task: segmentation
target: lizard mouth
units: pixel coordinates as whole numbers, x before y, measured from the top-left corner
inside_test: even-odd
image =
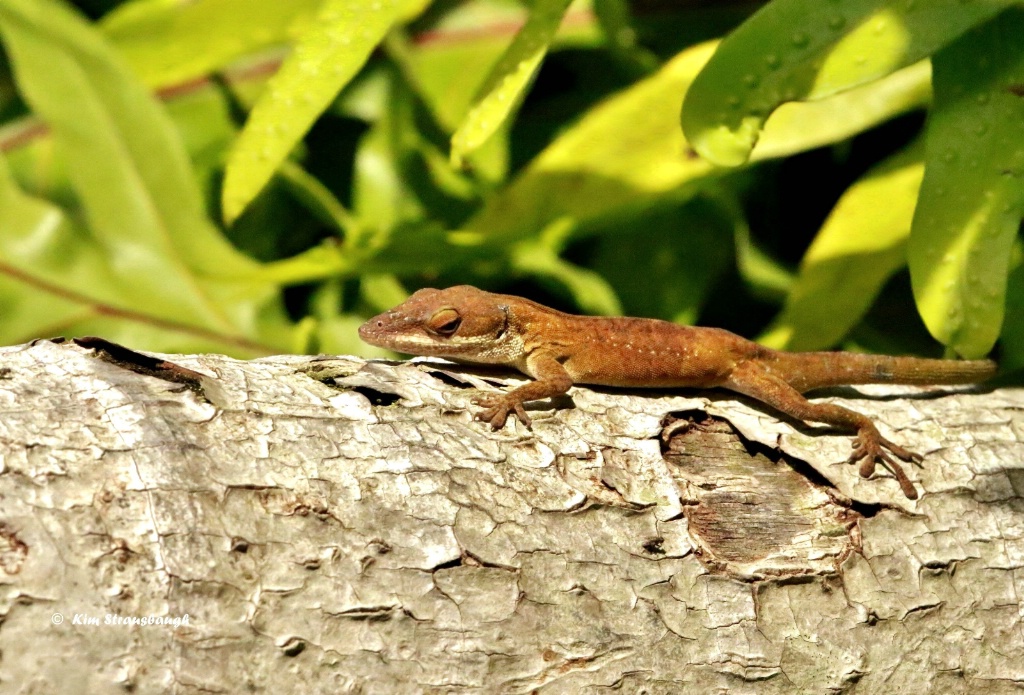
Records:
[[[438,343],[438,339],[425,333],[414,327],[405,328],[385,313],[370,319],[359,327],[358,332],[360,339],[371,345],[413,355],[445,356],[453,351],[450,346]]]

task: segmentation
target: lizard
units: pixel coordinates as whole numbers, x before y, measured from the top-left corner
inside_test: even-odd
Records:
[[[893,474],[906,498],[917,499],[918,493],[896,458],[919,464],[924,458],[884,438],[870,417],[835,404],[810,401],[801,394],[818,388],[875,383],[938,385],[977,383],[994,375],[997,365],[991,360],[950,360],[863,354],[843,351],[793,352],[774,350],[721,328],[688,326],[651,318],[587,316],[565,313],[517,296],[492,293],[467,285],[443,289],[421,288],[399,305],[366,321],[358,330],[363,342],[408,354],[438,356],[459,362],[501,365],[517,369],[534,380],[507,392],[483,395],[473,401],[483,409],[476,416],[496,430],[502,428],[511,414],[529,428],[531,423],[523,404],[564,394],[575,384],[636,388],[725,388],[756,399],[793,418],[830,425],[856,433],[848,463],[860,462],[859,474],[870,478],[879,463]]]

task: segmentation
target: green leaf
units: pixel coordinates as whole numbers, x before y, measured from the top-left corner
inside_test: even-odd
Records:
[[[668,198],[678,203],[711,186],[725,173],[695,154],[682,135],[676,116],[688,86],[714,51],[714,44],[708,43],[688,48],[666,64],[658,72],[596,105],[535,158],[512,183],[492,196],[482,210],[465,225],[467,231],[495,242],[535,235],[554,220],[568,216],[579,226],[612,215],[626,215]],[[754,156],[759,159],[782,156],[836,142],[923,103],[928,95],[928,67],[922,63],[869,85],[818,102],[787,105],[770,124]]]
[[[863,318],[887,280],[906,263],[906,243],[924,170],[921,147],[913,147],[891,158],[861,178],[843,194],[803,258],[799,273],[786,300],[785,307],[768,332],[758,340],[771,347],[790,350],[818,350],[834,346]]]
[[[320,181],[296,163],[285,160],[279,170],[280,179],[298,201],[302,203],[311,213],[325,225],[344,235],[346,241],[352,242],[360,236],[359,225],[332,192]]]
[[[353,208],[359,221],[374,234],[380,235],[400,224],[410,222],[415,223],[427,218],[445,224],[455,225],[465,217],[472,205],[475,192],[466,177],[453,169],[438,147],[424,133],[423,115],[416,95],[394,74],[388,86],[386,105],[378,119],[360,141],[356,154],[353,190]]]
[[[512,259],[513,266],[516,271],[532,276],[566,294],[578,305],[584,314],[622,316],[622,305],[614,290],[607,281],[596,272],[573,264],[561,258],[557,254],[535,242],[529,242],[517,247]]]
[[[101,247],[54,205],[24,193],[11,176],[4,159],[0,157],[0,249],[0,306],[4,319],[0,324],[0,344],[16,344],[39,338],[58,336],[101,335],[110,340],[139,348],[175,352],[217,351],[248,356],[268,353],[272,348],[238,335],[220,333],[146,312],[147,307],[136,308],[123,300],[133,291],[131,280],[122,280],[110,267]],[[90,293],[81,292],[79,288],[95,288]]]
[[[382,274],[368,273],[360,278],[360,296],[365,301],[376,311],[384,311],[398,305],[409,297],[409,293],[393,274]]]
[[[714,44],[704,44],[683,51],[655,74],[595,106],[532,161],[513,182],[491,198],[483,209],[468,222],[466,227],[494,241],[538,234],[552,221],[567,216],[580,223],[628,207],[639,206],[677,190],[687,182],[700,179],[712,171],[711,165],[697,157],[688,147],[679,128],[673,105],[681,104],[683,92],[714,50]]]
[[[134,71],[150,87],[161,87],[198,78],[220,69],[236,58],[287,41],[293,33],[295,25],[306,26],[322,0],[203,0],[199,2],[185,2],[162,0],[136,0],[119,6],[104,17],[100,24],[101,30],[123,55]]]
[[[552,41],[571,0],[536,0],[531,8],[527,21],[492,70],[463,121],[452,137],[451,159],[459,167],[465,156],[479,147],[495,133],[522,101]]]
[[[519,3],[506,0],[478,0],[472,3],[459,3],[446,9],[418,40],[411,40],[397,32],[397,39],[389,42],[389,55],[401,65],[404,73],[446,132],[453,132],[466,114],[492,69],[515,37],[513,32],[493,29],[518,26],[525,19],[525,10]]]
[[[400,224],[374,241],[377,245],[368,251],[360,249],[352,252],[331,240],[289,258],[267,264],[261,274],[283,285],[305,283],[340,277],[347,278],[366,275],[391,273],[402,276],[413,275],[427,277],[435,277],[445,270],[485,257],[493,257],[494,250],[474,245],[452,243],[451,233],[434,223]]]
[[[5,159],[0,155],[0,229],[4,230],[0,237],[0,306],[4,319],[0,324],[0,340],[5,344],[22,342],[47,335],[58,335],[60,330],[42,333],[49,326],[57,327],[91,313],[68,298],[52,292],[39,292],[28,284],[22,272],[10,262],[10,249],[21,247],[23,255],[39,256],[38,249],[54,246],[46,242],[48,238],[74,244],[74,236],[69,233],[67,221],[57,207],[22,193],[11,175]],[[76,255],[73,244],[68,250],[68,257]],[[50,263],[56,263],[58,258],[50,258]],[[73,273],[74,268],[62,268]]]
[[[411,41],[396,31],[389,36],[388,56],[401,66],[403,76],[428,108],[443,132],[451,133],[456,130],[473,103],[493,67],[514,39],[515,32],[505,28],[520,26],[527,14],[519,3],[506,0],[477,0],[446,7],[440,16],[433,16],[428,31],[419,34],[416,40]],[[473,177],[497,184],[505,181],[508,165],[508,131],[512,121],[507,118],[505,125],[476,150],[466,155]],[[567,33],[563,27],[556,38],[564,39]]]
[[[199,190],[212,193],[215,181],[219,181],[225,155],[237,131],[229,111],[229,106],[223,89],[208,82],[163,101],[163,106],[171,118],[187,152]],[[70,210],[78,206],[70,181],[66,155],[61,144],[49,135],[37,118],[31,116],[15,123],[14,133],[20,128],[33,128],[40,134],[36,137],[27,138],[7,152],[8,163],[16,180],[27,193],[52,201]],[[214,202],[211,196],[204,201],[208,207]]]
[[[692,86],[682,110],[683,130],[695,149],[708,160],[723,166],[737,166],[748,159],[766,119],[782,102],[821,98],[877,79],[932,54],[970,28],[988,19],[1010,3],[949,0],[895,3],[884,0],[849,0],[841,3],[818,0],[772,0],[726,38]]]
[[[1009,275],[1007,285],[1007,295],[1006,318],[1000,338],[1001,357],[1000,362],[1001,371],[1008,373],[1024,369],[1024,263],[1022,263],[1021,243],[1018,241],[1015,248],[1017,258],[1012,261],[1013,268]]]
[[[369,7],[359,0],[325,0],[310,27],[300,38],[293,52],[269,81],[265,91],[255,105],[228,161],[223,192],[223,210],[226,221],[234,221],[269,181],[276,170],[318,117],[331,103],[340,90],[355,75],[393,24],[408,13],[410,5],[422,6],[422,0],[380,0]]]
[[[319,351],[326,354],[359,355],[371,358],[394,358],[394,353],[383,349],[370,346],[360,340],[358,336],[358,329],[367,317],[348,314],[341,314],[330,319],[321,322],[317,328],[317,337],[319,341]]]
[[[231,116],[229,103],[224,90],[211,83],[206,83],[201,87],[162,102],[163,106],[173,122],[191,163],[197,186],[204,195],[206,209],[212,209],[215,182],[219,182],[225,156],[237,133],[237,128]]]
[[[34,111],[48,123],[68,162],[69,178],[84,212],[89,231],[57,225],[36,229],[30,242],[2,236],[4,261],[26,274],[45,292],[57,288],[82,300],[99,302],[135,318],[148,317],[152,323],[219,338],[229,343],[254,345],[252,338],[260,333],[271,342],[285,340],[289,327],[280,308],[277,287],[258,279],[259,267],[238,253],[206,218],[191,166],[176,130],[164,110],[134,77],[92,27],[54,0],[5,0],[0,6],[0,32],[12,63],[18,87]]]
[[[599,230],[589,244],[593,245],[593,269],[608,282],[622,301],[624,313],[631,316],[658,317],[686,324],[694,323],[712,287],[733,260],[733,221],[722,214],[720,206],[702,198],[697,198],[681,206],[653,210],[614,224],[614,231]]]
[[[980,357],[989,351],[1000,333],[1010,252],[1024,212],[1024,10],[1010,10],[951,45],[934,57],[934,107],[927,124],[926,170],[912,229],[909,257],[912,283],[919,310],[931,334],[966,358]]]
[[[608,48],[627,65],[633,69],[644,74],[651,72],[658,67],[659,61],[656,55],[639,45],[637,41],[637,32],[633,25],[629,5],[626,0],[593,0],[593,9],[605,36]]]
[[[767,302],[778,303],[788,292],[794,280],[792,271],[770,253],[753,237],[739,196],[724,185],[711,188],[706,195],[713,200],[730,221],[735,248],[736,268],[740,277],[752,295]]]
[[[840,142],[904,113],[925,107],[931,99],[931,66],[929,61],[921,61],[878,80],[817,101],[785,103],[772,113],[750,158],[751,162],[779,158]]]
[[[399,276],[437,277],[441,272],[483,258],[490,260],[494,258],[494,249],[452,242],[452,234],[445,228],[433,222],[399,224],[387,234],[385,244],[381,249],[380,253],[365,261],[360,268],[361,273],[392,273]]]
[[[551,223],[538,238],[524,240],[515,244],[509,255],[509,263],[513,272],[531,276],[552,287],[556,291],[568,295],[586,314],[622,315],[621,303],[610,285],[598,272],[575,265],[559,256],[573,231],[573,224],[570,218],[562,218]]]
[[[426,215],[403,172],[403,164],[413,156],[418,133],[415,127],[414,98],[392,69],[379,71],[387,75],[381,90],[383,95],[381,109],[370,129],[360,137],[355,154],[352,189],[352,209],[360,224],[370,230],[370,234],[379,238],[402,221],[423,219]]]

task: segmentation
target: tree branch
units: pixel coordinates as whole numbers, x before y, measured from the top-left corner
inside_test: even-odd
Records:
[[[942,394],[908,387],[844,392],[839,401],[873,417],[900,443],[928,454],[916,476],[922,498],[910,504],[891,479],[862,480],[845,464],[850,438],[789,423],[729,394],[572,390],[570,399],[536,406],[532,432],[515,423],[496,433],[470,418],[474,388],[515,382],[515,376],[426,361],[396,364],[347,358],[277,357],[245,362],[214,355],[149,357],[44,342],[0,351],[0,682],[10,691],[104,692],[129,686],[139,692],[413,692],[430,688],[470,692],[694,691],[795,692],[927,692],[1019,687],[1023,683],[1024,389]],[[173,624],[115,624],[154,616]]]

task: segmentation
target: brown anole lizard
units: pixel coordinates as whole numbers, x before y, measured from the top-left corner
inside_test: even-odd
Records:
[[[500,429],[512,413],[529,427],[524,402],[565,394],[573,384],[655,388],[691,387],[700,388],[722,387],[745,394],[797,419],[824,423],[857,432],[849,462],[861,461],[860,475],[869,478],[879,462],[893,473],[907,498],[917,499],[917,491],[894,457],[917,463],[923,458],[883,438],[870,418],[835,404],[809,402],[801,393],[824,387],[872,383],[923,384],[958,384],[982,381],[995,374],[996,364],[988,360],[961,361],[873,355],[844,352],[787,352],[772,350],[722,329],[684,326],[656,319],[582,316],[564,313],[516,296],[490,293],[470,286],[419,290],[398,306],[369,320],[359,328],[359,336],[367,343],[410,354],[439,356],[465,362],[512,366],[535,380],[506,393],[486,395],[474,401],[484,407],[477,417]]]

